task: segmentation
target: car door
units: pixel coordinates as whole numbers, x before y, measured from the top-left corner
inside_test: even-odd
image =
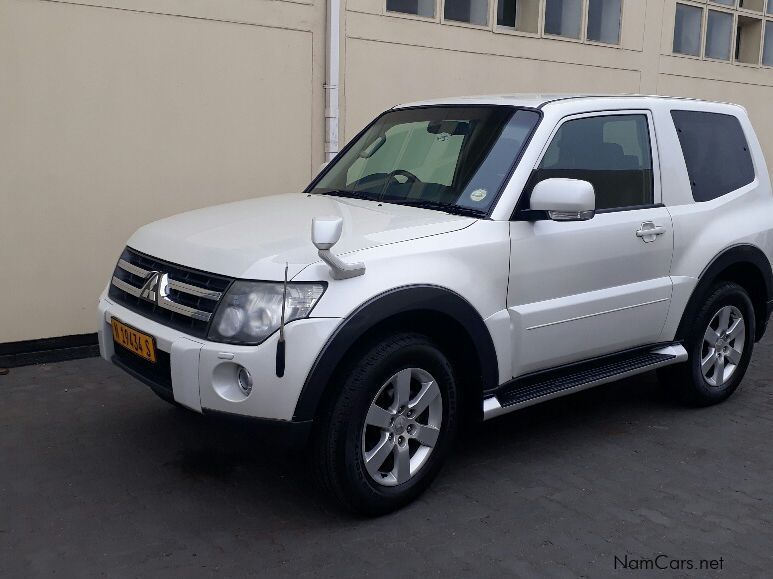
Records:
[[[566,117],[556,128],[529,180],[510,226],[511,240],[510,275],[507,300],[513,331],[513,372],[514,376],[659,342],[670,303],[672,287],[669,275],[673,248],[671,216],[661,202],[660,179],[654,126],[650,112],[633,110],[596,113]],[[546,215],[536,216],[528,208],[528,197],[535,183],[551,177],[582,179],[593,183],[596,199],[596,215],[585,221],[551,221]]]

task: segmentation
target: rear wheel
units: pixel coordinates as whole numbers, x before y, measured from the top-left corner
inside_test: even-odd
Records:
[[[365,514],[378,515],[397,509],[411,501],[427,488],[438,472],[450,448],[457,426],[457,393],[451,364],[435,343],[423,335],[406,333],[393,335],[382,340],[366,351],[344,377],[340,391],[329,401],[321,414],[313,442],[316,474],[323,488],[348,509]]]
[[[737,388],[747,369],[753,348],[755,332],[754,308],[748,294],[740,285],[730,282],[723,282],[714,287],[705,303],[696,316],[687,333],[685,343],[689,356],[686,363],[659,370],[659,377],[666,387],[675,391],[683,401],[694,405],[705,406],[725,401]]]

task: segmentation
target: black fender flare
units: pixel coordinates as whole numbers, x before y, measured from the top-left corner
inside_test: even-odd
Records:
[[[393,316],[413,312],[425,312],[441,314],[452,317],[466,329],[474,348],[481,372],[482,386],[483,391],[497,387],[498,381],[498,362],[493,340],[480,314],[465,298],[448,289],[430,285],[411,285],[391,289],[370,299],[344,319],[319,353],[307,377],[296,405],[293,421],[313,420],[320,401],[336,369],[347,353],[369,329]]]
[[[700,275],[681,318],[676,334],[676,340],[683,340],[687,329],[687,325],[695,316],[708,295],[710,289],[723,271],[734,265],[741,264],[748,264],[754,266],[759,272],[764,282],[765,304],[758,313],[757,328],[757,340],[764,332],[770,312],[773,299],[773,269],[767,257],[762,250],[755,246],[747,244],[742,244],[729,247],[716,256]]]

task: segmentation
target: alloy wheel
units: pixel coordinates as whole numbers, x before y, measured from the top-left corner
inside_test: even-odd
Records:
[[[728,305],[721,308],[713,317],[704,333],[701,351],[701,371],[707,383],[713,387],[721,387],[730,379],[740,363],[745,343],[745,324],[743,316],[740,310],[734,306]]]
[[[425,464],[437,443],[442,424],[443,398],[437,382],[428,371],[418,368],[406,368],[399,371],[383,384],[372,401],[365,418],[362,435],[362,456],[366,470],[375,482],[384,486],[394,486],[404,483],[414,477]]]

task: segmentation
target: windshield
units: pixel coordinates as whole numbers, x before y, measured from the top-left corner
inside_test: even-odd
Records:
[[[308,192],[348,196],[386,202],[421,206],[462,213],[486,213],[493,203],[540,118],[536,111],[504,106],[436,106],[390,111],[378,118],[334,163]]]

